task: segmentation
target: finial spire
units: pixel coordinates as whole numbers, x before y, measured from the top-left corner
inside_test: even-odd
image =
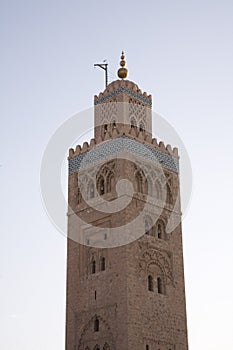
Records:
[[[128,71],[125,67],[126,64],[124,52],[122,50],[121,60],[120,62],[121,68],[118,69],[118,77],[122,79],[125,79],[128,75]]]

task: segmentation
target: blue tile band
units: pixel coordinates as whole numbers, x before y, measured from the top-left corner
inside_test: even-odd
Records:
[[[107,95],[97,99],[94,103],[95,105],[100,104],[106,101],[107,100],[112,98],[119,94],[124,92],[134,98],[141,101],[146,104],[150,105],[151,107],[152,103],[151,99],[140,94],[132,90],[130,90],[124,87],[120,87],[120,88],[112,92]]]
[[[91,149],[69,160],[69,174],[70,174],[91,165],[93,165],[98,162],[107,158],[114,158],[121,152],[127,151],[128,152],[154,163],[173,171],[179,174],[179,162],[178,158],[172,156],[155,148],[135,140],[131,139],[126,136],[122,136],[122,137],[103,142]]]

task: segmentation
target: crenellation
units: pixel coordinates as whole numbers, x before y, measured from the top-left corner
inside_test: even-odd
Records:
[[[81,153],[84,153],[89,150],[89,145],[87,141],[85,143],[84,141],[82,148],[81,149]]]
[[[144,138],[144,139],[146,142],[147,143],[151,145],[152,145],[152,136],[150,134],[146,134]]]
[[[81,153],[81,149],[82,151],[81,145],[77,145],[75,149],[75,154],[77,154],[77,155]]]
[[[163,150],[161,151],[166,151],[166,148],[163,141],[160,141],[159,144],[159,149]]]
[[[153,144],[156,148],[159,147],[158,143],[156,138],[153,138],[152,141],[152,146]]]
[[[73,158],[74,154],[75,153],[73,148],[70,148],[69,151],[69,155],[68,159],[69,159]]]
[[[96,141],[93,137],[90,141],[90,146],[89,147],[90,149],[94,147],[96,145]]]
[[[178,158],[179,158],[178,148],[176,147],[174,147],[172,151],[174,156]]]
[[[142,92],[138,85],[131,81],[127,80],[116,80],[109,84],[104,91],[105,92],[100,92],[99,95],[95,95],[94,98],[94,104],[105,103],[111,100],[111,98],[118,95],[122,93],[122,92],[141,101],[145,103],[149,106],[151,106],[152,102],[152,96],[147,94],[146,92]]]
[[[166,145],[161,141],[158,143],[157,139],[155,138],[152,139],[149,135],[145,135],[142,131],[137,131],[137,128],[132,128],[121,134],[119,132],[116,127],[112,132],[107,131],[104,136],[105,137],[100,137],[96,139],[94,138],[90,139],[90,144],[87,143],[89,142],[84,142],[82,146],[81,145],[77,145],[75,149],[71,148],[69,150],[69,155],[68,159],[76,158],[79,154],[84,153],[91,150],[95,147],[99,147],[97,146],[104,141],[109,141],[113,139],[119,138],[123,136],[126,136],[133,139],[138,140],[144,144],[157,149],[162,152],[169,154],[176,158],[179,158],[178,149],[177,147],[172,148],[170,144]]]
[[[173,153],[172,149],[170,144],[169,144],[167,146],[166,144],[166,149],[171,155]]]

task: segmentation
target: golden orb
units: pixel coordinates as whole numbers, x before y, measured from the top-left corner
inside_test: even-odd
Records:
[[[128,75],[128,70],[125,68],[124,68],[126,64],[124,52],[122,50],[121,60],[120,62],[121,68],[119,68],[118,73],[118,77],[122,79],[125,79]]]
[[[125,68],[119,68],[118,73],[118,77],[122,79],[125,79],[128,75],[128,70]]]

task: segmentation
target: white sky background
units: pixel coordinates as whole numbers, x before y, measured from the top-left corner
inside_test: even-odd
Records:
[[[129,79],[135,81],[141,89],[153,95],[153,110],[160,113],[172,124],[183,139],[192,162],[194,182],[191,205],[183,223],[183,230],[188,322],[190,350],[204,350],[233,349],[233,287],[232,274],[233,258],[232,254],[233,238],[232,220],[233,176],[232,154],[233,142],[233,2],[229,0],[215,1],[168,1],[164,0],[124,1],[21,1],[1,0],[0,7],[1,62],[0,69],[1,103],[0,154],[1,202],[0,283],[0,350],[64,350],[65,328],[65,297],[66,239],[56,230],[47,217],[41,200],[39,178],[42,155],[48,141],[59,125],[72,115],[93,105],[93,95],[104,89],[104,72],[99,69],[94,70],[93,64],[108,59],[110,72],[115,73],[118,67],[121,50],[125,50],[128,67],[130,72]]]

